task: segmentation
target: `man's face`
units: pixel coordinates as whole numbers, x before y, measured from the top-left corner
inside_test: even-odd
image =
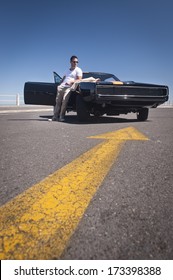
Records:
[[[78,63],[78,59],[77,58],[73,58],[71,61],[71,66],[72,68],[76,68]]]

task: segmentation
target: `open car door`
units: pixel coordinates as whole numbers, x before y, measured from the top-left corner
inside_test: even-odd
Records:
[[[24,100],[25,104],[42,105],[48,105],[55,106],[56,103],[57,87],[61,82],[62,78],[55,72],[53,72],[54,76],[54,83],[36,82],[26,82],[24,86]]]

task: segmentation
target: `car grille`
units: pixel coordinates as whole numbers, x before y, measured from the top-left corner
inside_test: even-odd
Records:
[[[123,96],[125,95],[133,97],[149,97],[147,98],[154,97],[164,97],[168,95],[168,91],[167,87],[141,87],[123,86],[117,86],[119,87],[112,86],[98,85],[97,88],[97,94],[102,95],[110,95],[114,96],[114,95],[118,96]]]

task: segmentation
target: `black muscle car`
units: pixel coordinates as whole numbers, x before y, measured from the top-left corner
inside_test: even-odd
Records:
[[[77,112],[77,116],[80,121],[85,121],[89,119],[90,115],[98,116],[107,115],[115,115],[131,113],[132,112],[137,114],[137,121],[145,121],[148,117],[149,108],[155,108],[159,105],[162,104],[168,100],[169,92],[169,88],[165,85],[161,85],[142,83],[131,81],[121,81],[113,74],[97,72],[83,72],[83,80],[72,90],[68,104],[67,111],[73,111]],[[46,105],[50,105],[54,106],[56,102],[57,87],[61,82],[62,78],[54,71],[54,83],[36,82],[26,82],[24,86],[24,100],[25,104]]]

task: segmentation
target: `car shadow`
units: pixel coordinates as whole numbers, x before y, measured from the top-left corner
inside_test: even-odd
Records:
[[[79,121],[76,115],[66,115],[65,118],[65,122],[63,123],[76,124],[80,125],[91,124],[95,124],[112,123],[128,123],[137,122],[137,119],[131,119],[123,118],[108,116],[104,116],[98,117],[92,116],[86,121]],[[40,118],[47,119],[49,119],[53,117],[51,116],[40,116]]]
[[[46,123],[47,119],[32,118],[16,118],[10,119],[9,117],[8,121],[38,121],[36,122],[41,121],[43,122],[44,120]]]
[[[137,119],[138,118],[129,118],[110,116],[103,116],[99,117],[91,116],[90,117],[87,121],[79,121],[76,115],[66,115],[64,125],[65,123],[70,124],[75,124],[82,125],[91,124],[95,124],[114,123],[132,123],[139,122]],[[36,121],[47,122],[49,118],[50,119],[51,119],[53,115],[41,115],[37,117],[39,118],[18,118],[8,119],[8,121]],[[148,119],[147,122],[149,121]],[[143,121],[139,121],[141,122]]]

